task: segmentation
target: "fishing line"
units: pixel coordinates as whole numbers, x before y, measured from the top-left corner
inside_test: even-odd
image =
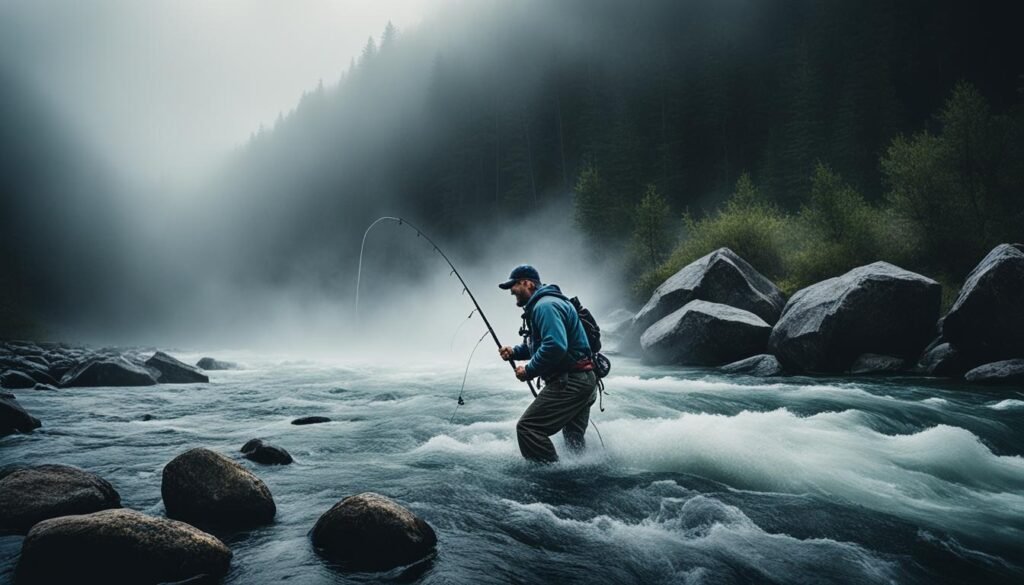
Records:
[[[358,266],[355,301],[355,321],[358,329],[359,301],[359,293],[363,255],[368,234],[373,227],[382,222],[387,221],[395,222],[401,225],[407,225],[417,233],[417,237],[422,237],[428,241],[436,252],[444,259],[451,269],[451,274],[457,277],[463,288],[463,294],[467,294],[470,298],[498,348],[502,346],[493,328],[467,284],[452,262],[434,241],[413,224],[400,217],[383,216],[372,222],[365,232],[362,241]],[[535,398],[537,393],[531,381],[527,380],[526,383]],[[517,369],[514,359],[508,361],[514,372]]]
[[[453,424],[452,423],[459,407],[465,404],[463,398],[463,394],[472,358],[480,344],[487,336],[489,332],[485,331],[473,348],[468,358],[460,391],[456,407],[450,419],[449,424]]]
[[[476,309],[473,309],[466,319],[462,321],[453,334],[450,344],[450,352],[453,348],[453,344],[459,332],[464,325],[471,319],[473,315],[476,311]]]

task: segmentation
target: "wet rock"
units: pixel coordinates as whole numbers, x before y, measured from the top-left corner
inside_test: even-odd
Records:
[[[929,340],[934,337],[942,287],[933,280],[885,262],[876,263],[856,268],[843,275],[820,282],[798,291],[787,304],[770,337],[769,349],[788,370],[816,372],[842,372],[848,370],[857,356],[866,353],[875,353],[905,358],[916,358]]]
[[[768,354],[760,354],[720,367],[721,371],[732,374],[766,377],[782,376],[786,374],[784,369],[775,356]]]
[[[161,351],[157,351],[153,356],[148,359],[144,364],[148,367],[157,370],[160,374],[157,379],[159,383],[204,383],[209,382],[209,378],[195,367],[182,362],[171,356]]]
[[[161,491],[167,516],[198,525],[251,526],[271,521],[277,511],[269,489],[260,479],[237,463],[217,453],[205,448],[194,448],[176,457],[163,468]]]
[[[106,358],[89,360],[77,366],[65,374],[61,381],[61,387],[131,386],[145,386],[157,384],[155,379],[147,369],[118,356]]]
[[[197,362],[196,366],[204,370],[229,370],[238,368],[236,363],[217,360],[211,357],[203,357]]]
[[[268,444],[259,439],[253,439],[244,444],[241,451],[246,458],[258,463],[283,465],[292,463],[293,459],[285,449]]]
[[[942,336],[959,350],[976,358],[987,362],[1024,357],[1024,274],[1024,244],[1001,244],[988,253],[967,277],[952,307],[942,322]]]
[[[330,418],[322,416],[308,416],[306,417],[302,417],[295,419],[290,423],[293,425],[306,425],[324,423],[332,421]]]
[[[892,373],[900,372],[905,369],[906,363],[905,359],[893,356],[867,353],[857,357],[851,365],[849,370],[849,374],[856,375],[866,375]]]
[[[969,382],[978,384],[995,385],[1009,385],[1024,386],[1024,359],[1010,359],[982,365],[967,372],[964,378]]]
[[[14,579],[18,585],[61,583],[152,584],[186,580],[203,574],[216,578],[227,573],[232,556],[231,550],[215,537],[182,522],[149,516],[133,510],[119,509],[96,512],[91,514],[66,516],[43,521],[35,525],[24,540]]]
[[[0,386],[9,389],[22,389],[31,388],[36,384],[36,380],[32,377],[22,372],[14,370],[8,370],[0,375]]]
[[[17,401],[14,395],[6,393],[0,393],[0,436],[8,435],[16,432],[25,433],[29,433],[41,426],[41,422],[36,418],[30,415]]]
[[[753,313],[769,324],[776,323],[785,303],[783,295],[774,284],[728,248],[720,248],[683,268],[659,286],[648,301],[632,319],[623,343],[624,348],[636,342],[651,325],[695,299],[733,306]]]
[[[142,421],[149,421],[154,420],[154,416],[150,414],[144,414],[141,418]]]
[[[33,387],[33,390],[42,391],[54,391],[58,389],[54,386],[47,384],[36,383]]]
[[[964,355],[947,342],[943,342],[925,350],[917,365],[917,371],[932,376],[961,378],[970,367],[969,363]]]
[[[121,507],[119,494],[107,481],[94,474],[75,467],[64,465],[42,465],[18,469],[0,480],[0,529],[22,533],[26,532],[37,522],[51,518],[76,514],[86,514],[102,510]]]
[[[378,571],[412,563],[425,557],[433,552],[437,541],[435,532],[427,523],[407,509],[381,495],[368,492],[345,498],[336,504],[319,518],[312,531],[312,542],[319,554],[349,570],[367,570]]]
[[[693,301],[650,326],[641,337],[642,357],[647,363],[713,366],[725,364],[763,352],[772,328],[757,315],[731,306],[698,300]]]

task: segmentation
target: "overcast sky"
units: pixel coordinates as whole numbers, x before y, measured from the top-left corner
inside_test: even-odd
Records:
[[[118,171],[131,178],[158,178],[191,173],[216,160],[219,154],[244,141],[262,124],[271,125],[278,114],[293,109],[304,91],[315,88],[321,78],[326,86],[335,84],[353,56],[358,56],[370,35],[378,38],[389,19],[401,30],[417,26],[442,0],[0,0],[0,63],[10,67]]]

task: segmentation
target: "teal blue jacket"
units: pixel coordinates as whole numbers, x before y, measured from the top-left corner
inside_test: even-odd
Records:
[[[546,377],[566,372],[578,361],[591,355],[591,350],[577,311],[562,293],[557,285],[547,283],[536,290],[524,307],[524,314],[530,334],[527,343],[518,345],[513,348],[513,358],[517,360],[530,360],[525,366],[526,374],[531,377]]]

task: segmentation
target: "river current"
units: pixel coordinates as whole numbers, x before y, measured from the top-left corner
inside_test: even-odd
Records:
[[[508,367],[481,347],[468,369],[463,406],[455,408],[466,362],[297,361],[253,354],[213,353],[245,364],[242,370],[210,372],[210,384],[17,392],[19,402],[45,425],[32,434],[0,437],[0,464],[70,463],[96,473],[113,483],[126,507],[161,516],[160,478],[163,465],[188,448],[204,446],[236,458],[268,484],[278,508],[274,523],[256,529],[216,534],[235,552],[225,583],[694,583],[1024,583],[1024,393],[1020,389],[984,390],[918,378],[781,378],[773,381],[724,375],[703,369],[653,367],[616,357],[602,413],[594,406],[587,450],[577,457],[566,454],[560,436],[554,440],[563,457],[557,465],[539,466],[522,461],[514,437],[515,422],[532,398]],[[317,518],[341,498],[365,491],[379,492],[410,508],[434,527],[439,539],[437,554],[427,562],[381,574],[340,573],[315,555],[307,535]],[[296,462],[286,466],[262,466],[240,458],[241,444],[254,437],[289,450]],[[0,582],[11,582],[23,537],[0,536]],[[305,415],[326,415],[332,422],[296,427],[289,421]],[[192,363],[200,356],[180,351],[174,355]]]

